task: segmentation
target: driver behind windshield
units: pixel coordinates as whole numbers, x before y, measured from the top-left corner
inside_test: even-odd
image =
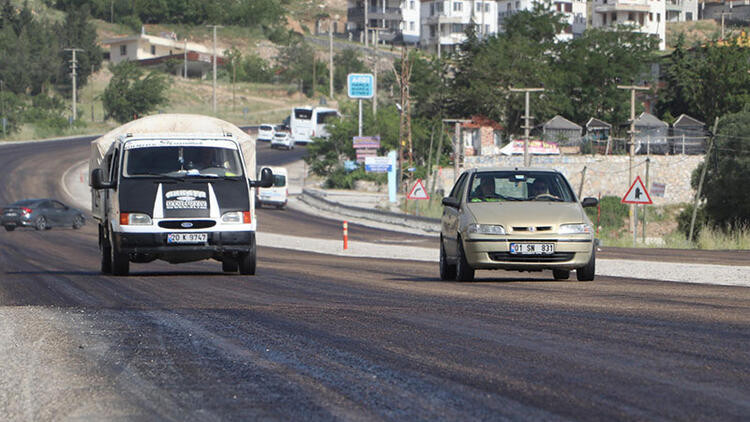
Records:
[[[495,180],[494,176],[486,176],[484,177],[478,177],[480,183],[476,187],[472,192],[470,200],[471,202],[492,201],[497,201],[500,199],[496,191]]]
[[[550,197],[555,199],[559,199],[558,195],[553,194],[549,189],[547,181],[541,178],[536,178],[529,188],[529,199],[533,199],[546,197]]]

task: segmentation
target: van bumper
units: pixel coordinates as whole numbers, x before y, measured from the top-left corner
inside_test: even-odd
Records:
[[[233,231],[231,232],[207,232],[208,238],[207,242],[198,244],[167,244],[167,233],[112,233],[114,243],[122,253],[153,255],[199,252],[203,252],[212,255],[220,255],[227,254],[234,255],[251,251],[255,244],[255,231]]]

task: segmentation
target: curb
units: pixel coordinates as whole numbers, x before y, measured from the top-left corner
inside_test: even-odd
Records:
[[[347,205],[326,199],[326,194],[322,192],[307,188],[303,188],[302,192],[297,198],[312,207],[349,217],[361,218],[378,222],[419,229],[431,233],[440,233],[440,220],[433,218],[414,216],[405,214]]]

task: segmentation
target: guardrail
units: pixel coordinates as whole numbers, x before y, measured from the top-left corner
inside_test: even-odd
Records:
[[[326,198],[326,193],[307,188],[304,188],[298,198],[303,202],[312,207],[349,217],[361,218],[373,221],[403,226],[412,228],[416,228],[427,232],[436,233],[440,233],[440,219],[423,217],[368,208],[359,207],[340,203]]]

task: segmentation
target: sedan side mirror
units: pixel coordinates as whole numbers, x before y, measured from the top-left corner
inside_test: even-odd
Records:
[[[260,180],[254,181],[250,181],[250,186],[253,187],[267,188],[273,186],[273,174],[270,168],[263,168],[261,171],[261,175]]]
[[[116,182],[104,182],[103,171],[101,168],[97,168],[92,171],[90,178],[90,186],[96,190],[113,188],[116,186]]]
[[[596,207],[599,203],[597,198],[591,197],[587,197],[583,199],[582,204],[583,207]]]
[[[452,197],[444,197],[442,200],[442,205],[451,207],[455,208],[459,208],[459,200],[456,199]]]

